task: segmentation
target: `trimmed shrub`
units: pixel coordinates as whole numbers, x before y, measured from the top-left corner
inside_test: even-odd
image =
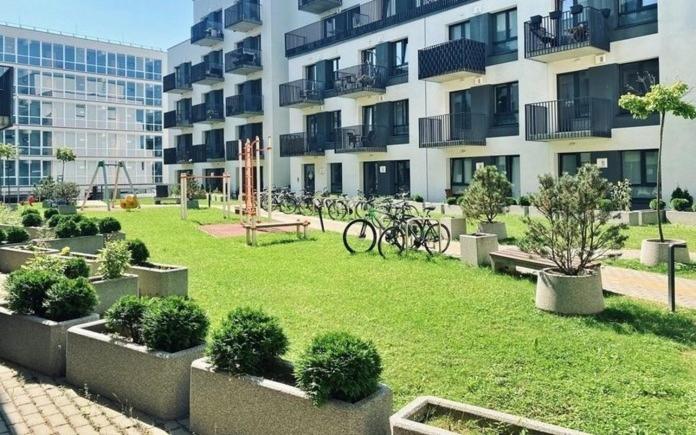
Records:
[[[24,228],[20,227],[12,227],[8,229],[6,234],[7,238],[7,242],[10,244],[18,243],[22,243],[30,240],[30,236],[28,232]]]
[[[456,197],[449,197],[446,199],[446,203],[449,205],[458,205],[458,198]]]
[[[531,201],[529,197],[524,195],[519,197],[519,205],[522,206],[531,206]]]
[[[601,199],[598,204],[599,206],[599,210],[606,212],[612,212],[614,207],[614,203],[612,200],[608,199]]]
[[[22,216],[22,217],[33,214],[34,215],[39,215],[40,217],[40,213],[37,209],[33,208],[25,208],[21,211],[20,216]]]
[[[42,225],[43,221],[40,215],[34,213],[30,213],[28,214],[23,215],[21,220],[24,227],[39,227]]]
[[[144,344],[151,349],[173,353],[202,344],[206,337],[209,325],[209,321],[204,311],[193,301],[180,297],[175,296],[152,300],[143,317],[142,324],[142,335]]]
[[[460,203],[465,217],[474,221],[486,222],[493,223],[498,215],[503,213],[507,204],[505,199],[511,195],[512,184],[508,180],[505,175],[498,171],[495,166],[485,166],[476,170],[473,180],[462,196]]]
[[[51,228],[55,228],[63,219],[63,215],[57,214],[54,215],[47,219],[47,225]]]
[[[506,205],[509,206],[517,205],[517,200],[513,197],[507,197],[505,201],[506,201]]]
[[[692,196],[689,192],[687,188],[682,190],[678,185],[678,187],[674,189],[671,195],[671,200],[678,199],[682,199],[686,200],[687,204],[687,208],[693,207],[694,201]]]
[[[413,201],[421,203],[425,202],[423,196],[419,194],[415,194],[413,197]]]
[[[71,257],[66,259],[64,263],[64,269],[63,273],[67,278],[71,279],[75,279],[81,277],[88,278],[90,273],[90,269],[88,265],[84,259],[80,257]]]
[[[92,236],[98,234],[99,230],[97,224],[94,220],[90,219],[86,219],[76,223],[81,236]]]
[[[4,242],[7,238],[7,232],[5,230],[1,229],[0,230],[0,243]]]
[[[305,391],[312,399],[315,404],[320,405],[330,399],[335,399],[353,403],[361,400],[373,394],[379,388],[379,379],[382,372],[381,358],[373,344],[343,332],[334,332],[325,334],[315,338],[307,349],[301,356],[296,367],[295,373],[298,387]]]
[[[115,279],[121,277],[131,261],[131,255],[126,242],[124,241],[114,241],[106,244],[106,245],[100,252],[98,256],[99,266],[98,270],[104,279]]]
[[[264,313],[260,310],[249,308],[238,308],[230,312],[219,328],[213,333],[212,340],[207,350],[207,354],[212,364],[219,369],[235,374],[247,374],[263,376],[272,368],[276,366],[282,355],[287,351],[288,341],[277,319]]]
[[[73,220],[69,219],[62,219],[55,228],[55,233],[58,238],[71,238],[80,236],[80,230],[77,223]]]
[[[652,210],[656,210],[658,209],[657,204],[657,199],[652,199],[649,204],[649,208]],[[666,205],[664,201],[660,200],[660,209],[663,211]]]
[[[53,208],[49,208],[44,210],[43,216],[45,220],[48,220],[54,216],[59,215],[59,211],[57,209]]]
[[[81,277],[76,279],[72,279],[62,278],[47,291],[44,303],[45,317],[51,320],[58,322],[80,318],[92,313],[98,302],[96,291],[92,285],[86,278]]]
[[[143,299],[133,295],[129,295],[121,298],[104,313],[107,329],[124,337],[129,338],[135,343],[139,344],[143,344],[142,337],[142,324],[144,315],[148,308],[149,300]]]
[[[23,269],[44,271],[55,274],[60,276],[64,274],[65,268],[65,260],[59,256],[53,255],[48,255],[44,253],[39,253],[27,261],[22,267]]]
[[[139,239],[127,240],[128,251],[129,250],[131,254],[131,260],[132,264],[138,265],[142,265],[146,263],[150,256],[149,251],[144,243]]]
[[[690,205],[687,199],[681,198],[676,198],[672,199],[670,204],[672,209],[678,211],[686,211],[690,210]]]
[[[112,217],[106,217],[100,220],[99,220],[98,224],[99,232],[103,234],[108,234],[120,231],[121,230],[121,226],[120,222],[116,219]]]
[[[43,318],[45,313],[43,304],[49,289],[61,279],[61,275],[43,270],[21,269],[10,274],[7,280],[6,288],[8,293],[7,301],[9,309],[19,314],[30,315],[35,315]]]

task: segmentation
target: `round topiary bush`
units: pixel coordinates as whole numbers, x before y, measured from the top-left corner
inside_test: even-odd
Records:
[[[66,259],[64,263],[64,274],[67,278],[71,279],[75,279],[81,277],[88,278],[90,273],[90,268],[84,259],[80,257],[71,257]]]
[[[24,215],[23,215],[21,219],[22,225],[25,227],[39,227],[42,225],[43,221],[40,215],[38,214],[33,213],[29,213]]]
[[[0,243],[6,241],[7,237],[7,232],[5,230],[1,229],[0,230]]]
[[[79,231],[79,236],[91,236],[95,235],[99,233],[99,229],[96,222],[91,219],[85,219],[77,222],[77,227]]]
[[[204,342],[209,326],[209,321],[204,311],[193,301],[180,297],[175,296],[152,300],[148,309],[143,316],[142,331],[143,341],[146,346],[151,349],[173,353],[199,345]]]
[[[675,198],[671,200],[671,208],[676,211],[688,211],[690,208],[690,204],[688,200],[683,198]]]
[[[249,308],[237,308],[228,314],[222,324],[213,334],[211,342],[207,350],[208,357],[213,365],[219,369],[235,374],[247,374],[263,376],[278,363],[283,354],[287,351],[288,341],[277,319],[266,314],[262,311]]]
[[[47,219],[47,223],[48,227],[53,228],[55,228],[63,219],[63,215],[57,214],[56,214]]]
[[[505,201],[506,201],[506,205],[509,206],[517,205],[517,200],[513,197],[507,197]]]
[[[54,216],[59,215],[59,211],[57,209],[53,208],[49,208],[44,210],[43,216],[45,220],[48,220]]]
[[[108,234],[120,231],[121,230],[121,226],[120,222],[116,219],[112,217],[107,217],[100,219],[98,224],[99,232],[103,234]]]
[[[613,211],[614,205],[613,201],[609,199],[603,199],[599,201],[599,209],[602,211],[609,212]]]
[[[32,214],[39,215],[40,217],[40,213],[37,209],[31,208],[24,208],[21,212],[21,214],[20,214],[22,217],[27,215]]]
[[[652,210],[656,210],[658,209],[657,204],[657,199],[652,199],[649,204],[649,208]],[[666,205],[664,201],[660,200],[660,209],[663,211]]]
[[[80,229],[75,221],[71,219],[62,219],[55,228],[55,233],[58,238],[71,238],[80,236]]]
[[[63,278],[50,287],[46,294],[44,302],[45,318],[58,322],[80,318],[88,315],[92,313],[98,302],[96,291],[90,282],[85,278],[80,277],[76,279]]]
[[[124,337],[129,338],[135,343],[139,344],[143,344],[142,337],[142,321],[151,300],[143,299],[133,295],[129,295],[121,298],[104,313],[107,329]]]
[[[144,243],[139,239],[127,240],[128,248],[131,254],[131,260],[132,264],[138,265],[142,265],[146,264],[150,256],[149,251]]]
[[[6,239],[9,244],[20,243],[26,242],[26,241],[30,240],[30,236],[28,232],[24,228],[18,227],[12,227],[7,230],[7,239]]]
[[[311,397],[315,404],[319,405],[330,399],[335,399],[353,403],[361,400],[373,394],[379,388],[379,379],[382,371],[381,358],[373,344],[343,332],[334,332],[319,336],[313,340],[309,347],[301,356],[295,370],[297,385]]]
[[[446,199],[446,203],[449,205],[457,205],[458,203],[458,198],[456,197],[449,197]]]
[[[21,269],[10,274],[7,280],[6,287],[8,294],[7,300],[9,309],[19,314],[32,315],[43,317],[45,313],[44,302],[46,294],[51,287],[61,279],[61,275],[44,270]]]
[[[531,201],[529,197],[527,196],[521,196],[519,199],[519,205],[522,206],[529,206],[531,205]]]

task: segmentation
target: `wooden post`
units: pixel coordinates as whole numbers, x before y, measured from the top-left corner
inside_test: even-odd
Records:
[[[181,219],[186,221],[187,217],[187,176],[185,172],[182,172],[180,176],[180,185]]]
[[[262,205],[261,202],[261,161],[260,157],[261,147],[261,142],[260,137],[256,136],[254,144],[255,144],[255,150],[254,150],[256,157],[256,205],[259,211]]]
[[[267,145],[266,149],[265,160],[267,164],[268,182],[267,190],[268,194],[267,203],[267,211],[269,222],[272,218],[273,194],[272,190],[273,182],[273,157],[272,140],[271,136],[268,136],[267,141]]]
[[[242,141],[240,138],[238,141],[238,199],[240,210],[240,218],[242,214],[241,208],[242,206],[242,188],[243,184],[242,175],[242,167],[246,157],[243,153],[242,148]]]

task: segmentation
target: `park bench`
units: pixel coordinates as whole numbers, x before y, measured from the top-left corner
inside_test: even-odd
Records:
[[[516,268],[519,267],[536,271],[556,266],[554,262],[534,254],[527,253],[516,249],[505,249],[489,253],[492,269],[496,272],[501,271],[511,273],[516,272]],[[600,267],[599,263],[592,263],[587,267],[592,268]]]
[[[181,202],[180,198],[178,197],[155,197],[154,200],[154,205],[171,204],[180,204]]]
[[[256,223],[255,228],[256,230],[260,230],[276,228],[280,228],[295,227],[297,236],[298,238],[302,237],[306,239],[307,237],[307,228],[311,223],[308,221],[302,221],[298,220],[295,222],[280,222],[260,223]],[[246,229],[247,241],[250,242],[252,241],[252,235],[253,229],[251,225],[247,223],[242,223],[243,227]]]

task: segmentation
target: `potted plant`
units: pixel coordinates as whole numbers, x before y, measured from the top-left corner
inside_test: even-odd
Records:
[[[600,271],[592,266],[595,261],[602,258],[609,250],[621,248],[628,237],[622,231],[627,227],[620,223],[610,223],[612,213],[600,207],[601,201],[608,198],[615,203],[619,202],[620,195],[615,187],[601,176],[597,166],[588,164],[579,169],[577,175],[565,174],[557,180],[549,175],[539,176],[539,192],[532,196],[532,202],[544,219],[524,218],[528,227],[523,248],[552,261],[556,266],[540,271],[537,279],[536,306],[542,310],[565,314],[594,314],[604,310],[603,290]]]
[[[8,295],[5,305],[0,305],[0,358],[13,362],[46,375],[56,377],[63,376],[65,372],[65,350],[66,332],[69,327],[98,319],[98,315],[94,314],[94,308],[97,303],[97,297],[94,289],[85,278],[69,279],[48,268],[32,267],[13,272],[4,284]]]
[[[42,206],[46,209],[53,207],[53,202],[55,195],[55,180],[49,176],[42,179],[39,183],[34,186],[33,191],[33,195],[38,201],[42,201]]]
[[[149,259],[149,251],[144,243],[138,239],[127,241],[128,248],[131,254],[131,265],[128,269],[128,273],[138,276],[138,284],[140,295],[145,296],[168,296],[173,295],[186,296],[188,292],[188,269],[184,267],[150,262]]]
[[[197,360],[192,364],[190,422],[192,431],[201,435],[215,434],[222,428],[233,428],[240,433],[250,434],[289,433],[324,434],[388,434],[392,402],[391,390],[378,382],[382,369],[380,357],[372,344],[343,333],[330,333],[316,338],[301,357],[295,370],[282,357],[288,346],[288,341],[276,319],[254,309],[238,308],[230,313],[214,333],[205,358]]]
[[[660,118],[659,146],[657,156],[656,203],[660,204],[662,200],[662,152],[664,141],[665,118],[669,114],[682,118],[690,120],[696,119],[696,106],[683,100],[690,88],[684,83],[679,81],[671,85],[655,84],[653,79],[649,90],[642,95],[638,95],[634,92],[630,92],[622,96],[619,100],[619,106],[628,111],[637,119],[644,119],[657,114]],[[641,263],[646,265],[653,266],[667,261],[670,245],[674,243],[686,243],[682,241],[665,239],[662,224],[663,219],[661,211],[658,209],[657,220],[659,238],[643,240],[641,246]],[[688,248],[680,248],[675,251],[677,261],[685,263],[690,262]]]
[[[70,383],[137,409],[158,418],[167,420],[185,417],[188,412],[191,363],[204,354],[209,321],[204,311],[193,301],[179,297],[143,299],[133,296],[127,296],[122,298],[105,313],[105,319],[81,325],[68,330],[67,351],[67,379]]]
[[[54,238],[50,239],[42,239],[41,242],[54,249],[59,249],[68,248],[73,252],[78,252],[88,254],[95,254],[104,247],[105,239],[104,235],[99,234],[99,228],[96,221],[79,214],[65,215],[58,214],[51,216],[47,222],[48,227],[53,229]]]
[[[460,201],[465,218],[479,222],[478,232],[488,234],[495,234],[500,241],[507,238],[506,226],[504,222],[496,222],[495,218],[504,212],[507,205],[507,197],[512,188],[511,184],[503,174],[499,172],[495,166],[485,166],[478,169],[475,173],[472,182],[466,190]]]
[[[128,295],[138,295],[138,280],[137,276],[125,273],[131,260],[130,252],[125,241],[116,241],[107,243],[105,247],[99,253],[97,258],[99,275],[90,278],[90,279],[96,290],[100,300],[100,304],[96,307],[96,312],[101,314],[122,297]]]
[[[68,182],[59,182],[55,184],[54,193],[54,206],[58,209],[61,214],[72,214],[76,213],[76,202],[79,195],[79,188],[76,183]]]
[[[696,214],[693,213],[694,207],[694,201],[692,196],[687,189],[682,189],[681,187],[677,186],[672,193],[670,202],[671,210],[666,211],[666,217],[669,222],[675,224],[692,225],[696,225]]]

